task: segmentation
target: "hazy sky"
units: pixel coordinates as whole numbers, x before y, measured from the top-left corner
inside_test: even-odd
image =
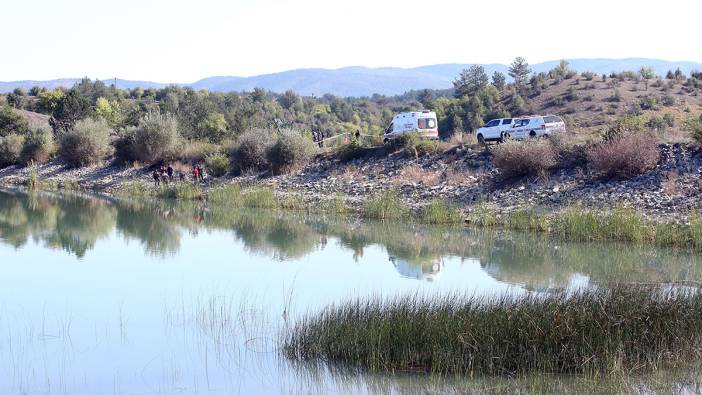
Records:
[[[591,0],[587,1],[511,0],[474,1],[424,0],[385,1],[381,0],[116,0],[2,0],[0,7],[1,45],[0,80],[45,79],[64,77],[121,78],[171,82],[191,82],[204,77],[218,75],[247,76],[305,67],[335,68],[354,65],[410,67],[438,63],[508,63],[516,56],[525,56],[530,63],[563,58],[590,57],[645,57],[702,62],[699,25],[695,20],[702,12],[702,1]]]

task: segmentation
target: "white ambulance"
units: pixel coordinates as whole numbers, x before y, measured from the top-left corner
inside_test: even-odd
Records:
[[[435,112],[427,111],[419,112],[406,112],[395,115],[391,123],[384,133],[384,143],[406,133],[417,133],[422,137],[433,139],[439,139],[437,116]]]

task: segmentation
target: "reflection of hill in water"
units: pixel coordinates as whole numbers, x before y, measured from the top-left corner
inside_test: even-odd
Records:
[[[49,194],[45,193],[28,195],[14,191],[0,191],[0,242],[20,248],[32,238],[51,248],[59,248],[81,257],[112,230],[126,239],[137,240],[148,254],[166,256],[179,252],[183,231],[195,234],[203,230],[229,231],[250,253],[262,254],[282,261],[302,257],[325,246],[330,239],[358,259],[370,245],[382,245],[400,275],[410,278],[436,279],[442,270],[444,258],[451,256],[476,259],[488,274],[501,281],[521,284],[534,289],[562,288],[567,286],[575,274],[581,274],[596,282],[618,281],[659,282],[702,279],[698,256],[680,251],[614,244],[591,244],[555,242],[544,236],[505,232],[429,226],[407,223],[398,224],[363,221],[335,216],[331,217],[294,212],[244,210],[208,205],[202,202],[117,202],[86,196]]]

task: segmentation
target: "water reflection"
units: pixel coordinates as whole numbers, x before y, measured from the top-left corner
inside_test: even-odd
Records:
[[[239,210],[207,205],[203,202],[149,202],[119,201],[83,195],[62,195],[50,193],[29,194],[0,190],[0,242],[22,249],[31,239],[50,248],[61,249],[81,258],[95,246],[96,242],[114,232],[126,240],[138,241],[147,255],[166,257],[180,253],[183,234],[197,235],[201,232],[224,231],[242,243],[248,253],[261,255],[280,261],[300,259],[335,242],[338,251],[345,251],[357,262],[371,246],[382,246],[399,276],[424,281],[440,281],[444,260],[451,257],[477,261],[485,272],[499,281],[537,290],[565,288],[571,284],[575,275],[587,277],[591,282],[625,281],[638,282],[668,282],[697,280],[701,279],[699,256],[684,251],[608,244],[564,243],[539,235],[406,224],[367,222],[349,218],[329,217],[293,212]],[[224,243],[221,248],[225,250],[232,247]]]

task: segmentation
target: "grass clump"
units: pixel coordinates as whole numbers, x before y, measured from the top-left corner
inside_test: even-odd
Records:
[[[421,221],[430,224],[450,224],[461,223],[463,219],[459,210],[452,204],[439,199],[435,199],[422,208],[420,215]]]
[[[595,172],[606,177],[630,177],[643,174],[652,169],[657,165],[659,158],[658,142],[655,137],[647,133],[628,133],[600,143],[589,149],[587,153],[588,166]]]
[[[264,187],[252,187],[242,191],[240,199],[241,199],[240,205],[245,207],[260,208],[275,208],[279,207],[279,202],[272,188]]]
[[[524,176],[531,176],[540,175],[545,173],[557,164],[557,153],[553,146],[549,141],[541,139],[539,140],[532,139],[525,141],[508,141],[495,147],[493,151],[493,161],[495,166],[503,177],[508,178]]]
[[[367,201],[363,207],[363,211],[362,213],[365,218],[385,220],[392,219],[403,219],[409,217],[409,211],[407,207],[401,200],[399,195],[393,192],[384,192],[373,197]]]
[[[61,134],[59,140],[59,152],[62,158],[70,165],[77,167],[89,165],[100,161],[107,156],[111,154],[113,150],[110,140],[111,129],[105,121],[101,120],[96,120],[88,118],[78,121],[73,128]]]
[[[462,374],[513,375],[532,373],[558,373],[601,374],[647,372],[662,368],[675,367],[699,360],[702,355],[702,294],[699,290],[669,289],[621,286],[545,294],[530,293],[518,296],[479,297],[475,296],[419,297],[404,297],[391,300],[361,299],[330,307],[317,314],[301,318],[282,342],[284,353],[294,360],[321,361],[378,372],[419,371],[441,374]]]
[[[156,187],[155,194],[157,197],[166,199],[189,200],[200,199],[203,195],[202,190],[196,185],[189,183],[170,183],[172,184],[163,185]]]

